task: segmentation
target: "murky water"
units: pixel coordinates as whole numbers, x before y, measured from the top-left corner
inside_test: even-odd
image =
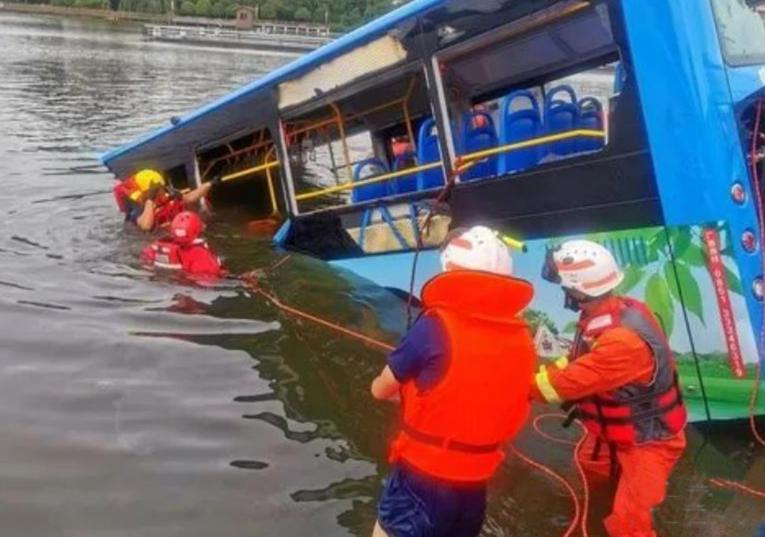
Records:
[[[127,536],[133,537],[369,535],[385,466],[385,446],[394,422],[394,409],[371,401],[366,387],[383,360],[380,353],[286,316],[231,283],[215,289],[190,288],[152,277],[135,262],[146,238],[124,229],[112,203],[110,176],[98,165],[96,154],[283,63],[288,58],[243,52],[190,49],[143,42],[135,31],[98,23],[4,14],[0,14],[0,413],[0,533],[4,536]],[[765,518],[765,503],[709,487],[707,478],[719,474],[765,487],[765,464],[742,426],[733,425],[706,434],[691,429],[691,446],[673,480],[670,497],[658,515],[663,536],[751,535]],[[404,305],[382,291],[312,260],[295,257],[267,280],[283,299],[393,342],[403,330]],[[512,458],[495,481],[485,536],[558,536],[564,532],[572,507],[561,488]],[[219,217],[210,224],[209,239],[236,272],[267,265],[280,257],[263,238],[249,236],[239,223]],[[576,480],[570,465],[570,447],[552,444],[529,432],[520,437],[517,446]],[[607,505],[607,494],[596,491],[591,535],[602,535],[597,522]]]

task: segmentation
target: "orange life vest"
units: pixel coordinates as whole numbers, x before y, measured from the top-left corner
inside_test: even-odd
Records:
[[[675,436],[686,426],[687,412],[682,399],[674,360],[669,344],[659,324],[647,306],[639,301],[625,297],[613,298],[606,311],[599,311],[594,317],[585,317],[580,321],[574,350],[573,359],[589,351],[591,342],[604,332],[617,327],[625,327],[639,335],[651,349],[656,365],[652,381],[648,384],[632,383],[613,391],[590,397],[578,403],[577,414],[590,432],[613,444],[624,446],[666,439]]]
[[[435,315],[442,323],[448,336],[449,364],[442,380],[434,387],[421,392],[413,379],[402,385],[403,427],[392,445],[390,459],[392,463],[401,461],[430,476],[454,482],[484,482],[492,476],[504,458],[503,445],[515,435],[525,421],[529,410],[528,397],[536,359],[529,327],[517,315],[530,301],[533,295],[532,285],[522,280],[474,271],[449,271],[436,276],[425,285],[422,295],[426,315]]]
[[[127,213],[130,201],[137,203],[142,203],[144,194],[140,189],[134,177],[131,177],[117,182],[112,190],[119,210],[123,213]],[[185,209],[184,203],[180,200],[174,199],[168,195],[163,191],[155,200],[155,211],[154,216],[155,226],[161,226],[170,223],[172,219]]]

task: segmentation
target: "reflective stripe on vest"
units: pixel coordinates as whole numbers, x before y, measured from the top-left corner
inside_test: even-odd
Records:
[[[402,385],[403,427],[391,448],[391,463],[402,461],[428,475],[454,482],[483,482],[490,478],[504,458],[502,445],[512,438],[525,420],[529,410],[528,395],[534,370],[535,354],[529,329],[524,322],[516,318],[517,308],[500,313],[487,304],[487,309],[475,311],[453,308],[441,300],[434,306],[433,296],[443,297],[455,295],[455,303],[465,306],[456,295],[468,293],[494,293],[497,300],[506,297],[505,304],[522,303],[524,307],[532,295],[528,283],[492,275],[474,272],[471,276],[442,274],[427,284],[423,292],[427,315],[435,316],[442,324],[449,340],[449,364],[443,378],[435,387],[421,392],[413,379]],[[529,297],[519,301],[518,293],[527,293]]]
[[[636,333],[650,347],[656,363],[653,379],[649,384],[631,383],[613,391],[585,399],[578,404],[578,414],[590,432],[601,436],[610,442],[622,445],[630,445],[665,439],[674,436],[682,430],[687,420],[687,413],[683,403],[675,366],[669,343],[654,316],[644,304],[629,298],[620,298],[615,303],[613,310],[590,320],[584,319],[578,332],[574,358],[588,351],[586,340],[597,337],[605,331],[619,326],[627,328]],[[604,317],[610,317],[610,322],[603,322]]]

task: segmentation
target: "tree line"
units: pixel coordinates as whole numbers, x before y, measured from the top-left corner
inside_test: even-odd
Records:
[[[338,30],[347,30],[367,22],[410,0],[43,0],[40,2],[60,6],[118,9],[124,11],[140,12],[155,14],[169,14],[172,9],[179,15],[215,18],[234,18],[237,6],[247,6],[257,9],[259,19],[294,21],[327,24]]]

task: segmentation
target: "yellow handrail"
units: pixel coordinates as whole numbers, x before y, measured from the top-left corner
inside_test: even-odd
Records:
[[[335,193],[350,190],[368,185],[380,183],[422,171],[438,168],[442,166],[440,161],[378,176],[368,179],[357,181],[302,194],[295,196],[296,201],[301,201]]]
[[[250,168],[242,170],[238,172],[221,177],[221,181],[225,182],[249,175],[251,175],[262,171],[269,170],[280,165],[279,161],[272,161],[267,163]]]
[[[605,134],[603,131],[584,129],[579,129],[571,131],[545,136],[524,141],[479,151],[465,155],[460,156],[461,161],[468,161],[479,160],[502,153],[522,149],[553,142],[560,141],[576,137],[588,137],[605,138]]]
[[[472,166],[477,161],[498,154],[577,137],[605,137],[605,133],[601,131],[584,129],[580,129],[572,131],[550,135],[476,152],[459,157],[461,162]],[[301,201],[349,190],[373,184],[384,182],[415,173],[442,167],[441,161],[377,176],[372,178],[336,186],[295,196],[296,201]],[[460,169],[464,171],[467,167],[463,165]]]

